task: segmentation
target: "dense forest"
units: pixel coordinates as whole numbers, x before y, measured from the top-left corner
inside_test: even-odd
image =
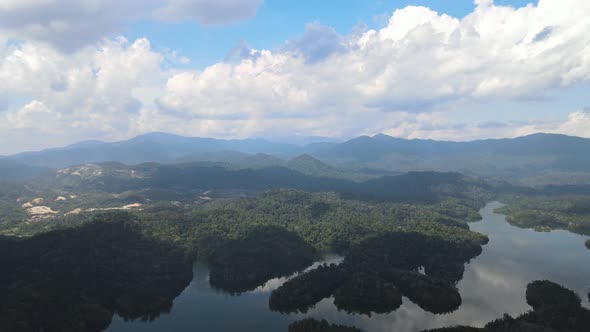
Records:
[[[451,235],[427,235],[412,232],[408,233],[388,233],[367,239],[349,250],[343,262],[339,265],[322,266],[317,269],[293,278],[272,293],[269,303],[271,309],[286,312],[305,312],[324,298],[333,296],[335,306],[346,311],[366,314],[392,312],[402,304],[402,296],[406,296],[425,310],[435,313],[444,313],[456,310],[461,305],[461,297],[454,285],[462,278],[464,264],[481,253],[481,245],[485,244],[488,239],[477,239]]]
[[[330,324],[325,320],[317,320],[310,318],[291,323],[288,328],[288,332],[362,332],[361,330],[353,327],[349,327],[340,325]]]
[[[0,327],[5,330],[37,331],[42,328],[46,331],[100,330],[107,326],[114,312],[124,317],[149,319],[170,308],[172,299],[187,285],[191,277],[191,262],[196,259],[209,264],[211,285],[230,293],[238,293],[253,289],[274,277],[289,275],[308,266],[323,253],[340,253],[348,257],[341,266],[355,274],[342,282],[359,283],[365,273],[373,273],[384,279],[404,280],[401,272],[392,277],[373,262],[366,269],[359,262],[379,259],[379,255],[398,255],[396,251],[404,247],[417,251],[424,249],[424,255],[414,257],[405,252],[388,266],[413,270],[423,264],[428,273],[438,278],[445,275],[436,260],[452,255],[461,260],[477,255],[487,239],[484,235],[469,231],[466,223],[454,217],[465,213],[443,215],[450,205],[458,204],[463,212],[472,208],[457,201],[423,206],[400,203],[384,203],[346,200],[333,193],[309,193],[293,190],[274,190],[257,197],[214,201],[205,206],[164,204],[128,211],[99,211],[77,215],[61,221],[71,225],[25,238],[3,237],[1,241],[3,255],[0,260],[3,294]],[[452,278],[446,284],[440,285],[428,279],[418,284],[400,282],[394,286],[429,305],[416,287],[428,287],[433,291],[444,288],[455,294]],[[363,296],[364,289],[356,287],[346,291],[340,286],[339,300],[351,296]],[[383,299],[378,288],[371,291],[377,297],[366,304],[372,310]],[[448,274],[457,277],[460,273],[456,271]],[[370,243],[386,246],[374,248]],[[351,304],[350,311],[358,310]],[[422,261],[410,263],[414,258]]]
[[[324,265],[296,276],[271,293],[268,307],[279,312],[306,312],[322,299],[332,297],[337,309],[367,315],[392,312],[400,307],[404,296],[428,312],[440,314],[455,311],[463,303],[456,284],[462,279],[466,263],[480,254],[488,239],[486,235],[471,231],[469,224],[482,218],[478,211],[487,200],[498,199],[510,204],[500,209],[514,225],[541,230],[562,229],[590,236],[590,199],[581,192],[564,195],[565,187],[521,188],[497,179],[481,179],[456,173],[418,172],[359,181],[338,177],[316,176],[295,171],[312,163],[316,170],[308,173],[334,171],[305,156],[294,162],[292,167],[240,169],[191,163],[179,165],[144,164],[133,166],[111,163],[78,166],[39,176],[33,182],[0,184],[0,234],[9,236],[0,237],[0,282],[4,296],[0,303],[0,330],[31,331],[99,331],[107,327],[114,313],[129,319],[151,319],[171,308],[172,301],[190,281],[192,263],[196,260],[208,264],[210,286],[233,295],[253,290],[271,279],[301,272],[324,254],[339,254],[345,258],[340,264]],[[535,311],[517,318],[508,317],[489,324],[485,331],[529,324],[552,327],[573,320],[570,331],[582,331],[587,314],[565,290],[533,282],[526,296]],[[351,328],[308,319],[291,324],[289,331],[359,331]],[[549,306],[546,293],[564,301]],[[569,314],[556,307],[568,306]]]
[[[523,197],[510,200],[508,205],[499,209],[498,212],[506,214],[508,222],[515,226],[526,228],[533,228],[539,231],[548,231],[562,229],[578,234],[590,236],[590,196],[582,196],[578,195],[574,196],[569,195],[567,196],[545,196]]]
[[[155,208],[184,209],[208,208],[212,203],[234,198],[254,197],[269,190],[284,188],[304,190],[311,192],[332,192],[344,199],[369,203],[403,203],[414,206],[429,206],[431,210],[445,216],[449,223],[459,226],[454,220],[471,221],[480,219],[478,211],[493,194],[493,188],[483,180],[452,173],[411,173],[362,182],[310,176],[285,168],[248,169],[234,170],[221,167],[208,167],[191,164],[181,165],[169,165],[147,164],[128,166],[116,163],[103,163],[72,167],[42,176],[26,183],[8,185],[0,189],[0,203],[4,208],[0,214],[0,235],[28,236],[41,232],[73,226],[88,219],[85,215],[91,212],[110,210],[146,210]]]
[[[312,264],[319,257],[315,248],[308,244],[300,237],[284,228],[267,226],[252,229],[242,238],[226,241],[214,251],[208,261],[210,276],[210,282],[213,287],[221,289],[231,293],[239,293],[254,289],[270,279],[291,274],[294,271],[301,270]]]
[[[179,294],[192,278],[191,263],[183,250],[143,234],[136,218],[128,213],[114,213],[96,216],[93,221],[77,228],[51,232],[24,239],[0,237],[0,270],[0,287],[3,295],[0,300],[0,331],[101,331],[108,326],[114,312],[124,317],[149,319],[171,308],[172,300]]]
[[[529,284],[526,291],[526,300],[533,310],[514,318],[508,315],[486,324],[485,328],[463,327],[454,327],[431,330],[429,332],[469,332],[473,331],[492,332],[515,331],[513,332],[544,331],[558,331],[581,332],[590,330],[590,310],[582,307],[580,297],[572,291],[552,282],[544,280],[545,281],[535,281]]]

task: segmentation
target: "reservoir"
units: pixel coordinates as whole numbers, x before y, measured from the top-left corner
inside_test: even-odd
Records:
[[[438,315],[424,311],[405,297],[400,309],[387,314],[359,315],[339,311],[333,304],[331,299],[324,299],[306,314],[294,314],[288,315],[270,311],[268,304],[270,292],[280,286],[287,278],[272,279],[254,291],[235,296],[211,288],[208,281],[208,271],[206,265],[198,263],[194,265],[194,276],[192,281],[176,299],[170,312],[161,314],[152,321],[126,321],[115,314],[107,332],[182,331],[286,331],[290,322],[308,317],[325,319],[332,323],[357,326],[367,332],[414,331],[448,326],[461,325],[481,326],[507,313],[514,316],[524,313],[531,309],[526,303],[525,292],[527,284],[535,280],[549,280],[560,284],[578,293],[588,308],[587,294],[590,290],[590,251],[584,245],[585,237],[565,231],[541,233],[508,225],[503,215],[494,212],[501,204],[493,201],[480,210],[483,220],[469,225],[471,229],[488,235],[490,242],[484,246],[482,254],[466,264],[463,278],[457,285],[462,298],[462,306],[450,314]],[[336,264],[341,257],[326,257],[325,261]]]

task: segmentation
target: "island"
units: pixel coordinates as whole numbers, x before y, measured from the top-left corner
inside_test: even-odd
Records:
[[[488,332],[511,331],[568,331],[577,332],[590,331],[590,311],[582,306],[580,297],[572,291],[558,284],[545,280],[539,280],[530,283],[527,287],[526,294],[527,303],[534,309],[529,312],[514,318],[508,315],[490,322],[483,328],[478,328],[462,326],[429,330],[429,332],[466,332],[477,331]]]

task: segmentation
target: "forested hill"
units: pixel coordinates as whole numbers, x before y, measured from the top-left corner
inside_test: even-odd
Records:
[[[277,167],[258,169],[242,169],[234,170],[216,166],[204,166],[200,164],[163,165],[153,163],[130,166],[114,163],[88,164],[59,170],[53,173],[33,180],[30,185],[41,191],[103,191],[113,193],[146,189],[154,189],[184,192],[198,190],[238,190],[260,191],[283,188],[297,189],[316,192],[338,192],[349,198],[388,201],[411,202],[436,202],[442,197],[472,197],[491,192],[490,186],[484,181],[457,173],[413,172],[396,176],[389,176],[362,182],[357,182],[348,180],[307,175],[284,167]]]
[[[333,157],[346,158],[367,161],[378,159],[388,154],[411,155],[419,157],[429,157],[470,155],[486,153],[511,156],[528,155],[547,155],[578,156],[583,153],[587,154],[590,150],[590,139],[556,134],[544,134],[540,133],[511,139],[491,139],[462,142],[415,139],[410,140],[392,137],[384,134],[379,134],[372,137],[362,136],[335,146],[325,148],[315,152],[326,157]]]
[[[50,172],[49,168],[35,166],[31,166],[17,163],[10,161],[0,159],[0,181],[12,181],[10,182],[20,181],[32,178],[41,175],[41,174]]]
[[[331,142],[312,143],[305,146],[273,142],[260,139],[226,140],[186,137],[160,133],[152,133],[124,141],[107,143],[95,141],[84,142],[61,148],[6,156],[1,160],[32,166],[59,168],[88,163],[117,162],[128,164],[138,164],[148,162],[168,163],[193,162],[213,162],[238,168],[285,167],[300,171],[307,170],[318,176],[330,176],[354,178],[350,173],[401,173],[411,171],[448,171],[490,176],[504,176],[520,179],[524,177],[541,177],[543,183],[563,183],[564,177],[570,183],[590,182],[590,139],[552,134],[538,134],[510,139],[494,139],[465,142],[459,142],[396,138],[381,134],[372,137],[363,136],[338,144]]]
[[[365,136],[356,138],[336,146],[328,147],[315,151],[313,155],[333,165],[352,165],[374,169],[402,171],[422,170],[453,171],[483,175],[505,176],[517,179],[534,176],[540,177],[541,183],[561,183],[567,177],[576,183],[590,178],[587,173],[590,168],[590,139],[553,134],[538,134],[510,139],[494,139],[464,142],[439,141],[415,139],[409,140],[396,138],[381,134],[371,137]]]
[[[36,152],[27,152],[5,157],[8,160],[30,165],[57,168],[61,168],[91,162],[105,162],[110,161],[131,164],[136,164],[148,162],[175,162],[188,156],[214,152],[231,151],[251,154],[262,153],[281,155],[295,155],[299,153],[301,148],[295,145],[272,142],[260,139],[226,140],[208,138],[186,137],[162,133],[153,133],[136,137],[130,140],[115,142],[103,142],[93,141],[80,143],[61,148],[52,149]]]

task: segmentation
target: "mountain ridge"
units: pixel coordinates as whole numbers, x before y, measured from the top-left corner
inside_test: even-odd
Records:
[[[287,165],[303,155],[310,157],[298,160],[313,174],[334,174],[341,177],[335,170],[343,170],[347,173],[397,172],[420,171],[454,171],[482,175],[518,177],[556,172],[587,172],[590,168],[590,139],[559,134],[540,133],[514,138],[488,139],[462,142],[425,139],[404,139],[381,134],[370,136],[360,136],[341,143],[318,142],[300,146],[293,144],[274,142],[262,139],[240,139],[226,140],[210,138],[188,137],[156,132],[138,136],[128,140],[113,142],[87,141],[74,144],[65,147],[0,157],[0,160],[33,167],[59,168],[90,163],[115,161],[130,165],[152,162],[168,164],[187,162],[213,162],[239,168],[255,168]]]

